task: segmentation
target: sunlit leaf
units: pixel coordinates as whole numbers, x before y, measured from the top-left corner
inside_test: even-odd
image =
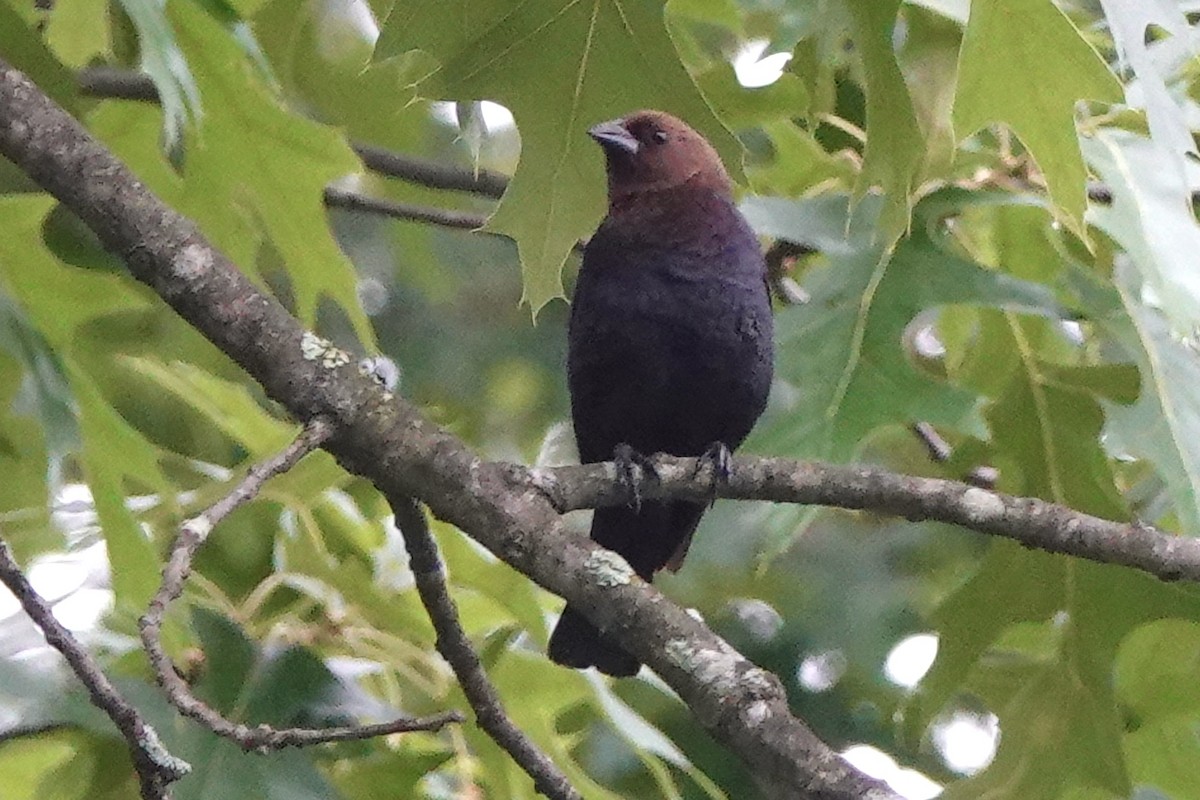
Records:
[[[522,158],[505,198],[487,228],[514,238],[520,251],[525,281],[524,301],[535,311],[564,292],[559,272],[574,243],[591,233],[604,209],[605,182],[601,154],[585,135],[588,127],[642,108],[660,108],[680,116],[711,140],[733,173],[740,174],[740,147],[712,112],[680,62],[664,24],[662,4],[652,0],[592,1],[540,0],[513,6],[504,0],[465,4],[450,9],[442,1],[398,2],[383,24],[375,58],[384,59],[420,48],[440,62],[440,69],[419,88],[425,97],[464,100],[492,99],[510,108],[521,132]],[[446,26],[447,14],[460,21],[459,25]],[[573,56],[568,64],[560,59],[566,52]]]
[[[1086,172],[1073,131],[1075,108],[1079,101],[1087,99],[1115,103],[1121,100],[1120,85],[1108,68],[1063,12],[1049,0],[974,0],[963,41],[954,110],[954,124],[958,137],[964,137],[995,121],[1005,124],[1019,137],[1037,162],[1061,221],[1083,237]]]

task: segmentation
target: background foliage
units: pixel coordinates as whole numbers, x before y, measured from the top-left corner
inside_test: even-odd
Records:
[[[556,460],[566,436],[562,288],[574,275],[573,243],[590,232],[603,210],[603,166],[584,129],[640,106],[681,114],[715,143],[742,185],[744,209],[759,233],[806,246],[787,265],[809,302],[778,307],[778,385],[747,450],[765,454],[879,463],[906,472],[961,477],[980,465],[998,468],[1000,489],[1200,536],[1199,229],[1192,208],[1200,92],[1195,2],[1090,0],[671,0],[490,0],[470,3],[315,0],[55,0],[0,0],[0,54],[17,64],[311,327],[359,352],[385,352],[401,365],[401,390],[490,458]],[[878,765],[884,752],[963,798],[1197,798],[1200,767],[1200,593],[1120,569],[1069,560],[949,529],[837,512],[722,503],[707,518],[686,569],[660,586],[790,685],[795,709],[830,743]],[[0,163],[0,505],[4,537],[196,774],[178,785],[180,798],[530,797],[532,783],[475,727],[253,757],[173,716],[151,688],[133,634],[173,526],[220,495],[248,464],[280,447],[296,430],[232,364],[124,273],[78,223],[7,163]],[[402,546],[379,496],[317,454],[214,532],[168,634],[173,654],[213,705],[242,720],[311,723],[463,706],[413,589]],[[752,781],[652,676],[612,683],[551,666],[540,652],[560,603],[450,529],[437,530],[465,621],[514,717],[591,797],[750,797]],[[136,793],[124,748],[7,599],[0,602],[0,766],[6,798],[127,798]],[[324,209],[326,184],[443,208],[491,212],[489,199],[426,189],[363,172],[352,140],[515,176],[487,229],[512,240]],[[81,96],[73,72],[98,63],[143,69],[154,78],[161,105]],[[759,54],[791,54],[777,81],[751,89],[738,80]],[[949,461],[934,462],[909,427],[931,422],[954,448]],[[937,787],[891,770],[914,797]],[[921,680],[920,650],[937,640],[937,659]],[[511,127],[483,99],[504,104],[516,118]]]

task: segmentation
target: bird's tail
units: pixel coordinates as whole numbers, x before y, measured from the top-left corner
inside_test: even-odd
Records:
[[[603,673],[617,677],[626,677],[635,675],[642,665],[637,659],[606,639],[594,625],[572,607],[567,605],[550,638],[548,654],[552,661],[565,666],[581,669],[593,666]]]

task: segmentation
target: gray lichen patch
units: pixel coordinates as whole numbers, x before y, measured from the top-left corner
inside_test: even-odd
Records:
[[[346,365],[352,360],[350,354],[334,345],[329,341],[311,332],[307,331],[302,335],[301,346],[302,357],[310,361],[320,361],[325,368],[332,369]]]
[[[214,264],[212,251],[208,248],[198,244],[189,244],[183,248],[173,260],[172,265],[176,275],[185,280],[191,280],[197,278],[211,270]]]
[[[716,649],[697,647],[687,639],[672,639],[666,643],[666,654],[677,666],[693,675],[700,682],[711,686],[719,693],[723,695],[730,693],[736,688],[738,681],[738,666],[744,659],[730,648]]]
[[[971,520],[978,523],[1004,515],[1005,507],[1003,500],[992,492],[976,487],[972,487],[963,492],[961,501]]]
[[[614,552],[606,550],[594,550],[584,561],[583,568],[592,579],[601,586],[610,587],[630,584],[634,576],[634,572],[624,558]]]

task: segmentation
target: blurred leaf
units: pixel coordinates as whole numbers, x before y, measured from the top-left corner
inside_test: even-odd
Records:
[[[905,15],[907,25],[902,47],[898,51],[897,56],[912,103],[914,115],[922,133],[924,157],[920,174],[945,174],[955,158],[956,141],[952,121],[955,88],[957,80],[958,60],[963,34],[961,24],[938,14],[909,9]]]
[[[1086,238],[1083,222],[1086,173],[1074,130],[1075,106],[1083,98],[1113,103],[1121,101],[1120,86],[1108,68],[1063,12],[1049,0],[974,0],[963,41],[954,110],[954,126],[960,139],[995,121],[1007,125],[1030,151],[1043,175],[1060,221],[1082,238]]]
[[[697,83],[708,102],[723,122],[735,130],[765,122],[802,116],[806,113],[809,100],[806,89],[797,76],[785,73],[776,81],[764,87],[754,88],[743,87],[739,82],[731,64],[721,63],[715,65],[697,77]]]
[[[1140,783],[1154,787],[1164,792],[1157,796],[1163,800],[1195,800],[1200,797],[1200,788],[1192,778],[1200,768],[1200,732],[1194,715],[1181,715],[1160,719],[1151,724],[1143,726],[1128,735],[1125,742],[1125,752],[1132,772]]]
[[[925,151],[925,144],[909,92],[897,62],[892,42],[900,0],[878,0],[870,3],[851,2],[849,6],[854,22],[855,43],[861,51],[866,82],[867,114],[867,139],[862,171],[855,189],[855,198],[862,197],[871,186],[880,187],[886,200],[879,214],[878,224],[885,244],[893,243],[908,225],[913,200]]]
[[[492,99],[511,109],[521,132],[522,157],[507,194],[486,228],[514,238],[520,251],[525,284],[524,299],[535,313],[549,300],[562,295],[561,268],[574,243],[591,232],[603,213],[605,186],[601,154],[585,136],[588,127],[640,108],[659,108],[678,115],[710,139],[733,174],[740,175],[740,146],[715,116],[680,62],[665,26],[661,2],[634,0],[618,5],[539,0],[513,7],[505,0],[490,0],[464,9],[458,25],[446,26],[443,2],[397,3],[383,24],[375,59],[384,60],[418,48],[438,60],[441,68],[418,89],[425,97],[469,100]],[[569,65],[561,60],[565,52],[574,55]]]
[[[953,304],[983,305],[1052,316],[1062,312],[1053,297],[1041,287],[1005,276],[944,252],[922,226],[901,243],[889,259],[874,238],[874,222],[882,204],[877,198],[866,198],[849,218],[845,196],[796,201],[750,197],[742,208],[759,233],[807,245],[821,251],[826,263],[810,271],[803,284],[812,298],[806,305],[790,307],[778,315],[778,375],[803,390],[778,428],[765,433],[779,451],[795,457],[847,459],[864,436],[882,424],[923,420],[968,431],[980,427],[975,394],[938,380],[916,368],[905,349],[905,329],[922,310]]]
[[[109,5],[107,0],[56,0],[53,5],[46,30],[46,41],[57,57],[72,68],[81,68],[94,58],[101,57],[111,49],[109,22]]]
[[[1156,55],[1149,37],[1154,29],[1170,34],[1167,43],[1184,54],[1179,63],[1197,55],[1196,38],[1182,7],[1167,0],[1145,0],[1137,4],[1100,0],[1120,61],[1133,69],[1138,81],[1126,85],[1126,101],[1130,106],[1145,106],[1151,137],[1158,146],[1160,156],[1174,157],[1174,171],[1184,171],[1186,155],[1200,156],[1188,125],[1185,109],[1172,98],[1166,82],[1172,77]]]
[[[165,5],[151,0],[117,0],[137,30],[140,55],[140,67],[153,79],[163,111],[164,137],[168,149],[176,146],[189,120],[198,120],[202,117],[201,99],[202,93],[176,38],[176,34],[165,10]]]
[[[1200,710],[1200,686],[1192,679],[1200,665],[1200,623],[1178,619],[1166,619],[1147,624],[1132,633],[1122,643],[1114,672],[1115,688],[1119,698],[1136,718],[1140,727],[1156,719],[1176,715],[1193,715]]]
[[[296,437],[297,430],[294,424],[278,420],[266,412],[259,401],[243,385],[223,380],[209,373],[187,364],[177,362],[169,365],[145,358],[125,358],[122,362],[153,381],[164,391],[172,394],[202,413],[211,422],[250,453],[252,457],[263,458],[281,449]]]
[[[1149,139],[1115,129],[1102,129],[1084,143],[1084,152],[1112,192],[1113,201],[1110,207],[1098,206],[1093,209],[1094,223],[1124,248],[1146,285],[1154,294],[1153,300],[1166,314],[1175,333],[1189,333],[1200,321],[1200,273],[1195,269],[1194,254],[1200,251],[1200,227],[1191,211],[1190,190],[1183,172],[1161,168],[1161,152]]]
[[[40,36],[20,17],[15,9],[4,3],[0,3],[0,51],[10,65],[22,71],[49,96],[69,111],[77,112],[77,96],[73,76],[46,46]]]
[[[1193,348],[1170,332],[1165,315],[1142,300],[1134,270],[1127,262],[1119,267],[1116,275],[1117,289],[1091,290],[1087,292],[1088,302],[1100,328],[1123,348],[1138,366],[1142,381],[1137,401],[1132,405],[1105,405],[1108,432],[1113,450],[1141,458],[1153,465],[1166,484],[1183,532],[1192,536],[1200,536],[1200,402],[1194,389],[1200,382],[1200,362]]]
[[[318,303],[323,296],[335,301],[347,315],[364,347],[373,348],[373,332],[357,298],[357,279],[353,268],[330,233],[322,200],[324,187],[335,179],[357,172],[361,166],[344,139],[333,131],[289,113],[261,87],[239,49],[209,17],[187,3],[170,7],[180,24],[180,44],[197,68],[197,85],[202,95],[221,105],[223,113],[208,115],[198,129],[187,159],[185,190],[195,202],[204,197],[206,209],[198,216],[212,225],[208,233],[220,243],[227,237],[242,237],[251,218],[259,224],[285,263],[298,316],[308,325],[315,324]]]
[[[0,774],[6,783],[6,800],[42,800],[43,796],[39,790],[42,776],[60,766],[73,755],[73,748],[58,735],[47,734],[37,737],[10,739],[0,744]],[[80,785],[78,796],[82,797],[86,787]]]

